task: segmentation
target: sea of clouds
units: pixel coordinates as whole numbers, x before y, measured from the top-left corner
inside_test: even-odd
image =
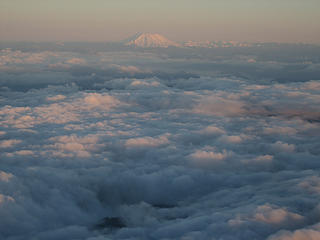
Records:
[[[320,238],[320,59],[314,58],[293,62],[260,59],[253,55],[217,56],[213,58],[185,55],[170,56],[160,51],[117,51],[84,53],[60,51],[23,51],[12,49],[1,49],[0,57],[0,239],[8,240],[43,239],[76,239],[99,240],[115,239],[248,240],[314,240]]]

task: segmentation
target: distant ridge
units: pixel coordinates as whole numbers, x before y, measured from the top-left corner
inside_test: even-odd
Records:
[[[133,36],[123,41],[125,45],[146,48],[167,48],[170,46],[180,47],[180,45],[179,44],[174,42],[159,34],[155,33],[156,34],[148,33],[138,33]]]

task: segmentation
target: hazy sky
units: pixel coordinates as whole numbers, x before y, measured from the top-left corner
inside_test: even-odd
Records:
[[[12,40],[17,41],[29,40],[38,41],[109,41],[120,40],[138,32],[155,32],[163,34],[173,40],[224,40],[305,42],[320,43],[320,0],[314,0],[173,0],[46,0],[0,0],[0,41]]]

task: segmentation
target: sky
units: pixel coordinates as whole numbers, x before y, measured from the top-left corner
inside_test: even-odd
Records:
[[[67,0],[0,0],[0,41],[117,41],[139,32],[156,32],[162,34],[175,41],[196,40],[222,40],[255,41],[299,42],[320,43],[320,32],[319,28],[320,16],[318,12],[320,8],[320,1],[316,0],[301,1],[297,0],[271,0],[267,1],[257,0],[230,0],[226,1],[218,0],[177,0],[173,1],[167,0],[158,1],[152,0]]]

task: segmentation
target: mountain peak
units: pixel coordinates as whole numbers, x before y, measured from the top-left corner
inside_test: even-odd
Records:
[[[174,46],[178,47],[180,46],[179,44],[174,42],[159,34],[155,33],[138,33],[133,36],[125,41],[125,44],[128,45],[146,48],[155,48],[159,47],[166,48],[170,46]]]

